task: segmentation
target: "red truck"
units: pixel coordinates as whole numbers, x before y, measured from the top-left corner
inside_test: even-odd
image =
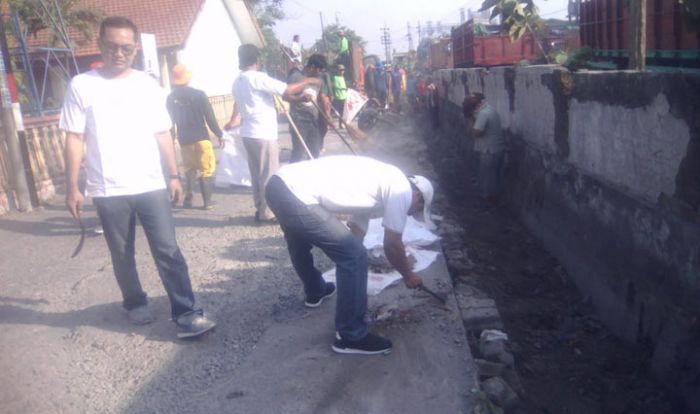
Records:
[[[452,44],[454,67],[458,68],[512,65],[524,60],[536,60],[542,56],[532,35],[528,33],[516,41],[512,42],[507,34],[501,32],[498,25],[474,25],[474,21],[470,20],[452,30]]]
[[[646,20],[646,36],[647,64],[700,67],[700,32],[693,32],[686,25],[679,5],[676,0],[647,0]],[[597,59],[623,63],[627,60],[628,53],[629,25],[629,9],[627,0],[585,0],[581,2],[580,15],[581,44],[592,48]]]

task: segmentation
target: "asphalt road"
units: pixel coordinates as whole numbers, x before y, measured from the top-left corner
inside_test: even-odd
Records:
[[[125,318],[104,239],[90,234],[79,257],[70,259],[80,231],[64,209],[60,193],[51,204],[28,214],[11,213],[0,218],[0,370],[5,378],[0,388],[0,412],[9,413],[472,413],[471,389],[477,387],[475,371],[442,256],[421,275],[432,288],[449,296],[445,307],[423,292],[408,290],[399,282],[369,300],[372,311],[392,309],[391,317],[375,324],[373,330],[391,338],[396,346],[389,356],[340,356],[331,352],[335,298],[312,310],[304,308],[302,288],[290,264],[282,234],[277,226],[255,226],[251,193],[246,188],[217,190],[218,205],[214,211],[179,210],[175,213],[179,244],[187,260],[198,302],[218,324],[217,330],[197,340],[176,340],[174,324],[169,320],[169,306],[142,233],[137,231],[137,262],[142,282],[149,295],[157,322],[147,326],[132,326]],[[359,149],[361,153],[400,165],[407,173],[417,172],[431,176],[423,144],[405,120],[390,115],[373,131],[371,143]],[[325,154],[348,153],[338,138],[328,134]],[[84,217],[89,228],[97,223],[93,210],[88,206]],[[289,155],[289,134],[282,134],[283,159]],[[325,270],[332,265],[320,252],[315,252]]]

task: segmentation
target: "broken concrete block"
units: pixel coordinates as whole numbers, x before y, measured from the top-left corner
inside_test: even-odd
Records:
[[[498,311],[495,307],[480,307],[476,308],[472,308],[460,309],[463,322],[466,329],[471,330],[481,330],[491,328],[501,328],[502,324],[500,319],[500,315]]]
[[[482,358],[489,360],[494,360],[494,357],[498,355],[499,353],[506,352],[506,342],[503,340],[497,340],[489,341],[479,340],[479,350]]]
[[[481,386],[484,392],[492,402],[507,410],[511,407],[515,407],[520,404],[520,400],[516,392],[500,377],[492,377],[482,382]]]
[[[479,343],[479,348],[482,358],[494,362],[500,362],[505,364],[510,367],[514,367],[514,357],[506,348],[507,334],[498,330],[484,330],[480,336]]]
[[[525,395],[525,391],[519,376],[515,369],[511,366],[502,371],[502,375],[498,375],[502,378],[515,390],[518,395],[523,396]]]
[[[498,362],[494,362],[482,359],[474,359],[478,372],[479,376],[487,378],[494,377],[501,377],[505,373],[508,368],[505,364]]]

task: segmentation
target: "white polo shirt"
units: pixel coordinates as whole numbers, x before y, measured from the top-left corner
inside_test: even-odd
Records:
[[[234,100],[241,115],[241,122],[240,133],[242,137],[266,140],[278,140],[278,133],[277,114],[273,100],[273,95],[282,95],[287,88],[287,84],[271,77],[262,71],[243,71],[234,82],[232,89]]]
[[[166,95],[153,78],[143,72],[134,70],[126,77],[117,79],[108,79],[101,76],[97,70],[74,76],[68,88],[61,113],[60,128],[67,132],[84,134],[86,145],[87,184],[86,195],[92,197],[106,197],[137,194],[166,188],[160,159],[160,154],[155,133],[169,130],[172,124],[165,106]]]
[[[375,217],[383,217],[382,225],[386,228],[398,233],[403,233],[412,199],[412,191],[410,183],[404,173],[396,167],[371,158],[356,156],[330,156],[307,161],[289,164],[280,168],[275,175],[282,179],[293,194],[306,205],[320,205],[333,213],[352,214],[350,221],[366,230],[369,219]]]

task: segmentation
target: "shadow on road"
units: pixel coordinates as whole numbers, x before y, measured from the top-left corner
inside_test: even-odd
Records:
[[[32,305],[38,305],[48,303],[42,300],[37,301],[19,298],[0,297],[0,325],[40,325],[57,328],[63,328],[71,330],[83,326],[121,333],[128,335],[136,333],[150,340],[159,341],[176,341],[174,325],[169,327],[169,313],[162,312],[169,308],[166,296],[148,298],[156,320],[152,325],[137,326],[130,323],[120,302],[105,303],[65,312],[46,312],[15,304]]]

